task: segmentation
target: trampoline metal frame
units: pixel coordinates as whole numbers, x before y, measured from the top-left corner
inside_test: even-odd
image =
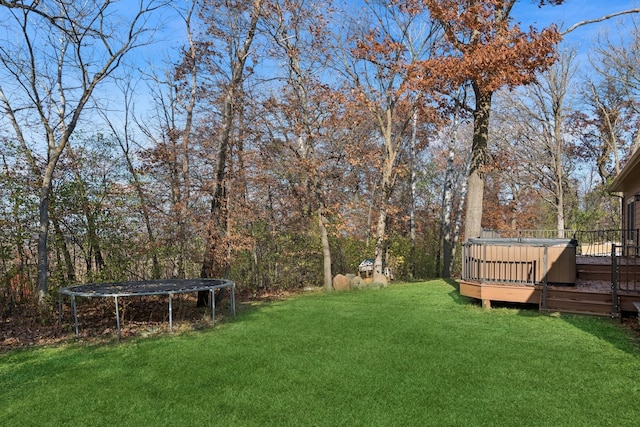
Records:
[[[215,325],[215,290],[227,288],[230,290],[230,304],[234,318],[236,314],[235,299],[235,282],[224,279],[172,279],[168,280],[159,280],[124,282],[98,283],[61,288],[58,297],[59,314],[58,319],[60,325],[62,321],[62,295],[70,296],[75,325],[75,336],[79,336],[79,331],[76,300],[76,296],[83,297],[114,298],[118,339],[121,339],[121,325],[118,298],[132,296],[169,295],[168,307],[169,329],[172,333],[172,299],[174,294],[206,291],[210,292],[212,319],[212,325]]]

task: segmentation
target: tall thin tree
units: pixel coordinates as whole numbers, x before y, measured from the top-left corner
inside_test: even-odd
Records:
[[[201,270],[201,278],[227,277],[230,265],[227,207],[227,165],[229,151],[233,138],[234,127],[240,106],[238,102],[242,97],[245,69],[249,57],[259,21],[263,12],[263,0],[252,0],[250,4],[241,1],[220,3],[216,0],[208,3],[208,13],[205,18],[206,34],[213,38],[221,37],[228,49],[228,80],[220,85],[220,96],[219,127],[214,142],[216,155],[211,186],[212,192],[208,238]],[[231,33],[225,33],[220,21],[224,13],[219,14],[223,8],[230,21],[225,23]],[[198,306],[207,305],[208,292],[203,292],[198,295]],[[212,42],[206,48],[213,47]]]
[[[0,72],[14,83],[4,80],[0,88],[0,105],[14,129],[16,137],[27,155],[33,158],[37,157],[27,136],[39,133],[46,138],[46,153],[41,175],[38,247],[38,274],[37,289],[40,301],[44,302],[48,292],[48,263],[49,205],[56,166],[97,88],[119,67],[129,52],[149,42],[155,28],[150,26],[147,17],[166,3],[154,0],[142,0],[123,18],[116,19],[118,5],[108,0],[94,0],[82,2],[55,1],[27,3],[1,0],[0,13],[6,25],[11,25],[15,38],[0,42]],[[40,130],[28,129],[34,118],[39,124]]]

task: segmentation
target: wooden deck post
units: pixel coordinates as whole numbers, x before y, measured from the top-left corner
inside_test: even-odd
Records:
[[[489,309],[491,309],[491,300],[487,299],[482,299],[482,307],[488,310]]]

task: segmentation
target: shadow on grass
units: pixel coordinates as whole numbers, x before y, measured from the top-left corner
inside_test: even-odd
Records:
[[[459,284],[457,280],[450,278],[443,279],[439,279],[446,283],[450,285],[457,291],[459,291]]]
[[[624,322],[604,317],[581,314],[549,313],[540,311],[538,304],[492,301],[490,310],[497,309],[506,309],[513,310],[520,316],[526,317],[549,316],[568,323],[574,327],[599,339],[608,342],[620,350],[633,355],[638,355],[640,351],[640,329],[639,322],[635,319],[625,318]],[[453,302],[458,305],[469,305],[481,308],[482,304],[480,300],[460,295],[458,282],[450,278],[442,280],[454,288],[448,294]],[[624,335],[628,335],[629,339],[624,340]]]
[[[246,320],[250,319],[254,317],[263,309],[271,303],[269,302],[243,301],[236,304],[236,315],[235,319],[232,316],[231,320],[239,320],[239,319]]]
[[[637,320],[629,319],[624,323],[619,319],[614,319],[605,317],[574,314],[565,314],[553,313],[549,316],[558,317],[567,323],[578,329],[610,344],[622,351],[635,356],[640,355],[640,337],[638,334],[638,329]],[[624,334],[629,339],[624,339]]]
[[[460,290],[459,283],[454,279],[439,279],[452,286],[452,289],[448,294],[454,303],[458,305],[474,305],[481,306],[480,301],[473,298],[467,297],[460,294]]]

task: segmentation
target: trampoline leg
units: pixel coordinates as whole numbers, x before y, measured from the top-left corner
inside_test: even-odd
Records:
[[[169,301],[168,306],[169,322],[170,332],[172,332],[172,295],[173,294],[169,293]]]
[[[77,337],[79,333],[78,328],[78,321],[76,304],[75,295],[73,295],[71,296],[72,300],[72,306],[74,318],[75,326],[75,333],[76,337]]]
[[[215,305],[214,290],[212,289],[211,288],[210,293],[212,316],[212,325],[215,325]]]
[[[230,298],[232,311],[234,318],[236,315],[235,296],[235,284],[231,287],[230,292]]]
[[[121,338],[121,334],[120,319],[119,314],[118,297],[116,296],[114,297],[115,305],[116,317],[118,340],[122,339]]]
[[[58,325],[61,326],[62,316],[62,296],[59,292],[58,297]]]

